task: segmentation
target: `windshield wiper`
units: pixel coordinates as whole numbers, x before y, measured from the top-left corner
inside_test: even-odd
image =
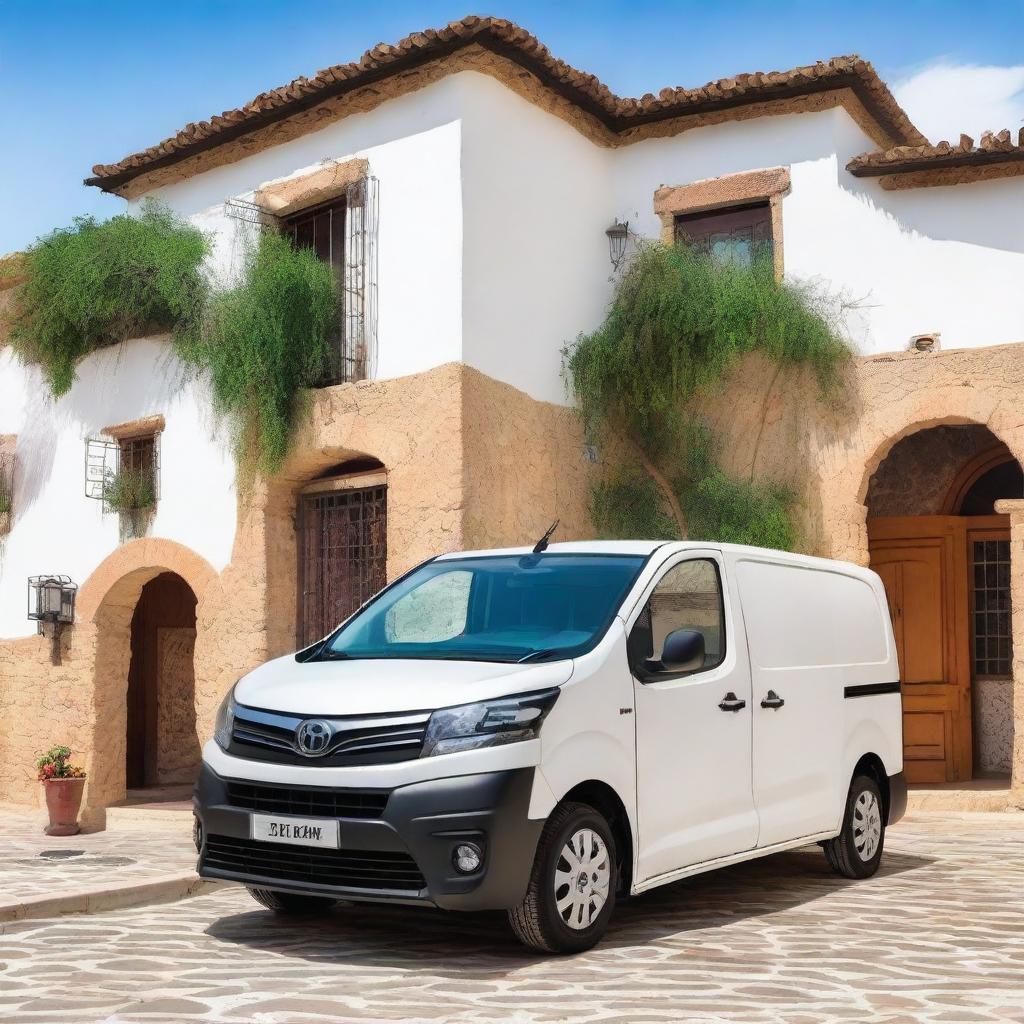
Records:
[[[317,656],[317,660],[345,660],[350,658],[350,655],[343,651],[326,648]]]
[[[530,661],[538,661],[543,660],[550,656],[560,653],[560,649],[540,649],[529,652],[518,660],[517,663],[524,663]]]

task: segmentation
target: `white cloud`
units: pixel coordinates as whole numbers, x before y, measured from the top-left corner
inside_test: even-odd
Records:
[[[1015,142],[1018,128],[1024,123],[1024,65],[1005,66],[962,65],[940,60],[893,84],[894,95],[916,126],[933,142],[945,139],[955,143],[962,132],[972,136],[977,144],[983,130],[990,129],[996,131],[1009,127]]]

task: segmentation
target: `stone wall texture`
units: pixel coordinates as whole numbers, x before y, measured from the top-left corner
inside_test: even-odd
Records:
[[[979,425],[943,426],[910,435],[897,442],[870,479],[866,503],[872,516],[943,515],[943,504],[961,467],[994,445],[997,441],[987,427]]]

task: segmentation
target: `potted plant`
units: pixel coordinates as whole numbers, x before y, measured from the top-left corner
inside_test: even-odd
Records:
[[[156,492],[154,474],[151,467],[141,468],[131,468],[123,467],[116,473],[109,474],[104,487],[104,499],[108,508],[120,514],[122,522],[122,531],[126,539],[143,536],[156,499]]]
[[[67,763],[72,751],[66,746],[55,746],[39,757],[36,763],[38,779],[44,784],[49,821],[45,831],[50,836],[69,836],[79,833],[78,814],[82,799],[86,775],[84,769]]]

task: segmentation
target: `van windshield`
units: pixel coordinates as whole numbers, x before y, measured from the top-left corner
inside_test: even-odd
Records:
[[[577,656],[597,645],[646,560],[643,556],[544,553],[540,555],[467,557],[431,561],[383,592],[345,624],[314,657],[325,660],[337,658],[391,658],[467,660],[510,662],[555,660]]]

